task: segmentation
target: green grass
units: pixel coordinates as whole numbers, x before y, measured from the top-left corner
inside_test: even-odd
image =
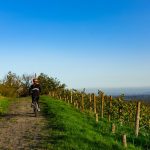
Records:
[[[43,143],[47,149],[68,150],[124,150],[124,149],[120,141],[122,141],[117,139],[119,137],[116,135],[114,135],[110,132],[111,126],[106,120],[101,120],[97,125],[93,116],[94,115],[89,115],[86,113],[82,113],[66,103],[62,101],[53,99],[46,96],[42,96],[41,98],[43,105],[43,112],[46,117],[48,120],[49,139],[44,143]],[[132,144],[128,144],[128,148],[126,149],[133,150],[140,150],[140,148],[135,148]]]
[[[2,115],[6,113],[7,113],[9,104],[10,104],[10,102],[8,98],[1,97],[0,100],[0,115]]]

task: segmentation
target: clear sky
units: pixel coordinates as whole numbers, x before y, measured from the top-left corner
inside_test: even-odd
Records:
[[[24,73],[29,74],[42,72],[53,77],[57,77],[61,82],[67,84],[68,88],[73,88],[116,87],[141,87],[150,86],[150,0],[0,0],[0,79],[10,70],[15,73],[20,75]]]

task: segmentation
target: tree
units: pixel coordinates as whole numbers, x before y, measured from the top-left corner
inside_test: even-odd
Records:
[[[28,96],[29,92],[29,88],[31,84],[32,80],[35,77],[32,75],[23,74],[21,77],[16,75],[16,74],[9,71],[7,75],[5,76],[3,80],[0,80],[0,94],[2,94],[4,96],[13,97],[17,97]],[[43,73],[41,73],[38,77],[38,79],[40,83],[42,89],[42,93],[40,94],[49,94],[50,91],[62,91],[66,86],[65,84],[61,84],[59,80],[56,78],[49,77],[49,76]]]
[[[18,97],[22,97],[30,95],[29,94],[29,88],[31,84],[32,80],[34,77],[35,76],[31,75],[23,74],[21,78],[21,85],[20,86],[17,90]]]
[[[10,70],[8,73],[4,78],[0,85],[0,93],[5,96],[14,97],[17,95],[17,92],[16,92],[20,85],[21,84],[19,76],[17,76],[14,72],[13,74]]]
[[[42,94],[47,94],[51,91],[56,91],[62,89],[64,89],[66,85],[65,84],[61,84],[59,80],[56,78],[49,77],[49,76],[43,73],[41,73],[38,77],[38,79],[40,83],[42,90]]]

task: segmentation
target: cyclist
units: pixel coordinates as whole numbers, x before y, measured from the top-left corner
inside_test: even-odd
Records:
[[[39,97],[41,90],[40,84],[39,84],[37,79],[35,78],[33,79],[33,83],[30,87],[29,90],[29,94],[33,95],[32,96],[32,101],[31,108],[33,105],[33,101],[36,101],[38,105],[38,111],[40,111],[39,104]]]

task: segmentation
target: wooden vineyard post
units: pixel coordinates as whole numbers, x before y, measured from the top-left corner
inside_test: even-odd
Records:
[[[66,95],[64,92],[64,96],[65,102],[67,102]]]
[[[76,101],[79,101],[78,98],[78,96],[76,92],[73,96],[75,97],[72,97],[72,102],[74,105],[75,107],[76,105]],[[80,107],[79,102],[78,103],[78,109]]]
[[[56,96],[55,95],[54,90],[52,93],[52,97]]]
[[[92,97],[90,93],[89,97],[90,103],[90,112],[92,112]]]
[[[104,114],[104,93],[102,93],[101,102],[101,118],[103,118]]]
[[[67,95],[67,99],[68,105],[70,103],[69,98]]]
[[[76,101],[76,108],[78,109],[79,108],[77,99]]]
[[[140,108],[141,102],[137,102],[136,115],[135,129],[135,134],[138,138],[139,129],[139,125],[140,117]]]
[[[96,114],[97,113],[96,106],[96,98],[95,94],[93,94],[94,104],[94,113]]]
[[[109,107],[109,109],[108,120],[110,123],[111,117],[111,113],[112,109],[111,111],[112,107],[112,96],[110,96]]]
[[[114,134],[115,133],[115,129],[116,129],[114,122],[112,125],[112,133]]]
[[[127,147],[127,143],[126,136],[125,133],[122,137],[122,143],[125,148]]]
[[[84,110],[84,94],[82,94],[82,113]]]
[[[73,95],[72,97],[73,94],[71,90],[71,105],[73,101]]]
[[[98,123],[98,114],[96,113],[95,117],[96,115],[96,123]]]

